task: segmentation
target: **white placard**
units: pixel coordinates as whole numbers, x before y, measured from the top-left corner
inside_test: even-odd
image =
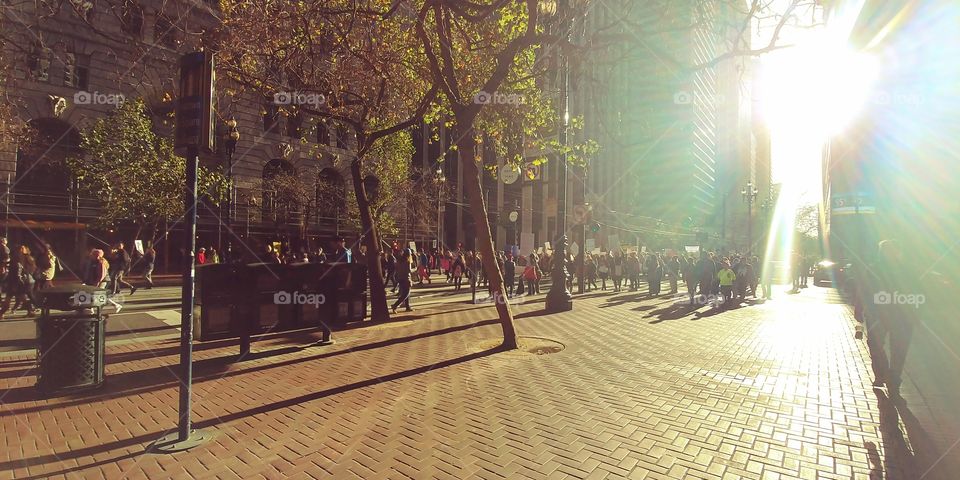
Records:
[[[580,247],[576,242],[572,242],[569,247],[569,250],[571,254],[575,256],[579,255],[580,251]]]
[[[685,251],[688,253],[697,253],[699,250],[699,246],[685,246]]]
[[[595,239],[591,238],[587,238],[586,240],[585,238],[585,244],[584,248],[586,252],[591,252],[596,248]]]
[[[416,254],[417,250],[416,242],[412,241],[410,241],[408,245],[412,252]]]
[[[138,239],[134,239],[134,248],[137,253],[141,255],[145,254],[144,253],[144,249],[142,240]]]
[[[547,250],[552,250],[552,247],[550,242],[548,241],[546,242],[544,242],[544,249]]]

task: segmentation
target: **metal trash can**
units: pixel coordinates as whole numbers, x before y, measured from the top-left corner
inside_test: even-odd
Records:
[[[37,388],[44,395],[58,395],[100,387],[104,380],[105,318],[102,314],[102,308],[106,303],[107,295],[106,290],[87,286],[75,287],[52,287],[38,292],[38,301],[42,315],[36,320],[37,334],[37,359],[38,363]],[[51,310],[63,311],[52,314]]]

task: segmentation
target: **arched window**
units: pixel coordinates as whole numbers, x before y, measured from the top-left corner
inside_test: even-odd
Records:
[[[21,205],[32,205],[64,208],[70,205],[66,193],[70,188],[71,178],[64,159],[79,154],[80,134],[69,124],[56,118],[42,118],[29,121],[29,125],[34,131],[30,142],[19,147],[17,153],[16,180],[12,182],[16,202]]]
[[[332,168],[325,168],[319,172],[316,190],[316,202],[320,223],[326,223],[331,220],[335,221],[345,214],[346,206],[346,191],[344,178],[338,171]]]
[[[278,215],[287,211],[287,207],[284,203],[287,196],[285,191],[288,181],[296,177],[296,170],[288,161],[281,159],[274,159],[266,163],[262,172],[262,205],[264,218],[270,218],[276,221],[281,221]]]

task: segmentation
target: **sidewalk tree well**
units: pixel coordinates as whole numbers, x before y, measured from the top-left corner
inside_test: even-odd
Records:
[[[226,0],[221,3],[223,13],[221,27],[206,40],[217,53],[221,75],[227,77],[235,96],[265,99],[269,107],[290,118],[301,119],[309,128],[287,129],[286,135],[300,138],[301,156],[324,158],[332,156],[348,163],[363,240],[367,250],[372,317],[376,322],[390,319],[380,262],[381,245],[376,203],[366,191],[363,179],[369,172],[390,171],[401,158],[379,146],[389,144],[411,127],[436,115],[437,89],[430,83],[431,77],[421,56],[417,54],[418,42],[408,27],[407,20],[390,0],[371,0],[362,4],[349,0],[332,0],[324,2],[283,2],[265,3],[246,0]],[[332,130],[336,138],[335,146],[321,144],[318,128]]]
[[[80,155],[66,159],[67,167],[78,180],[82,192],[102,202],[98,220],[105,227],[129,221],[138,227],[138,232],[145,227],[155,230],[159,223],[175,221],[185,213],[182,200],[186,171],[186,160],[174,154],[172,143],[169,139],[156,135],[142,99],[133,99],[122,103],[113,111],[81,129]],[[221,173],[200,166],[198,173],[198,193],[215,206],[225,197],[226,181]]]

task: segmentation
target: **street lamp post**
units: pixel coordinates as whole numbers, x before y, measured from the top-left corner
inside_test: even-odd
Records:
[[[441,249],[442,242],[441,238],[442,232],[441,228],[442,214],[442,199],[441,201],[442,194],[441,190],[446,180],[442,168],[438,167],[436,171],[436,175],[435,177],[437,184],[437,251]]]
[[[235,192],[233,178],[233,158],[240,135],[239,131],[237,127],[238,124],[235,118],[231,118],[225,122],[229,130],[226,136],[225,143],[225,152],[227,156],[227,165],[226,172],[227,176],[228,188],[226,203],[226,223],[228,234],[231,234]],[[227,240],[228,246],[226,252],[223,248],[223,244],[219,245],[221,254],[227,252],[227,261],[232,261],[233,250],[230,247],[230,240]],[[224,225],[224,216],[221,210],[221,218],[220,225]]]
[[[553,266],[551,275],[552,283],[551,288],[546,298],[545,307],[548,312],[559,312],[572,310],[572,296],[567,287],[567,270],[566,266],[567,246],[567,231],[566,212],[567,190],[567,152],[569,117],[569,55],[563,53],[561,48],[560,56],[561,62],[560,96],[562,117],[558,138],[561,148],[558,180],[558,199],[557,224],[559,236],[553,257]],[[558,5],[558,13],[567,16],[561,27],[562,33],[568,44],[571,38],[570,0],[559,0]]]
[[[743,199],[747,204],[748,210],[747,224],[748,230],[748,237],[747,254],[752,253],[752,206],[755,202],[759,191],[752,183],[752,181],[748,181],[745,187],[741,192]]]

